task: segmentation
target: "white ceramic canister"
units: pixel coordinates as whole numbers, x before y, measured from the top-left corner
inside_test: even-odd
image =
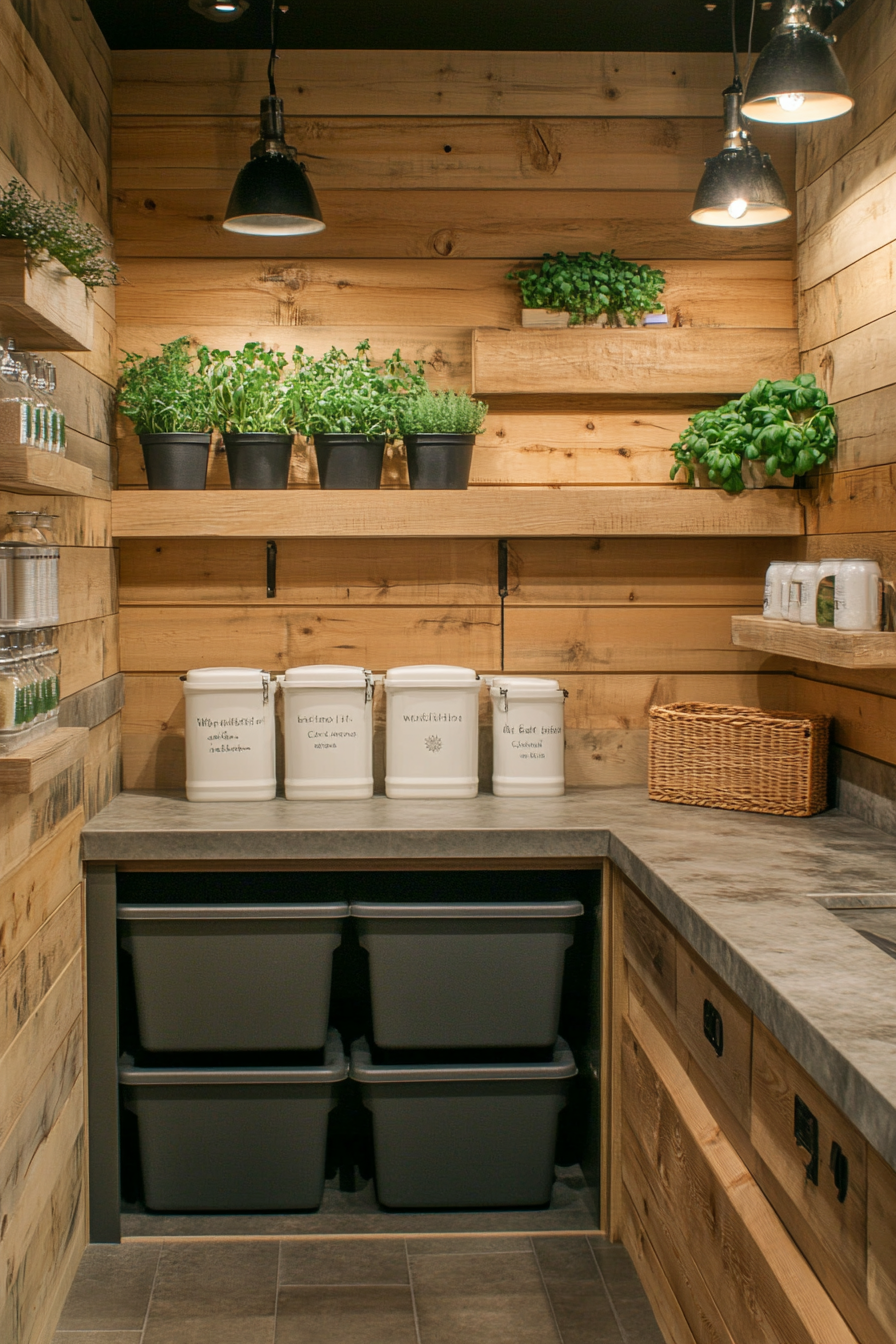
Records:
[[[879,565],[874,560],[858,559],[849,559],[842,562],[835,578],[835,598],[834,627],[841,630],[879,630],[881,625],[882,579]]]
[[[496,796],[537,797],[562,795],[565,790],[565,763],[564,704],[566,693],[555,679],[504,675],[488,678],[492,708],[493,738],[493,766],[492,789]]]
[[[276,796],[275,722],[274,698],[277,682],[262,670],[237,667],[191,669],[184,680],[186,708],[186,793],[189,801],[256,801],[272,799]]]
[[[789,607],[787,617],[792,623],[800,623],[802,618],[803,604],[803,594],[805,589],[811,588],[813,596],[813,602],[812,623],[814,623],[814,599],[815,585],[817,581],[817,562],[800,562],[794,565],[790,578],[789,593]]]
[[[371,672],[360,667],[341,665],[313,665],[288,669],[281,679],[285,753],[285,795],[288,800],[340,800],[370,798],[373,793],[373,747],[372,704],[374,679]]]
[[[772,562],[768,567],[766,573],[763,606],[763,618],[771,620],[779,620],[786,619],[782,609],[782,570],[789,568],[791,573],[794,564],[786,562]],[[789,573],[788,575],[788,604],[789,602]]]
[[[442,665],[419,665],[389,669],[384,679],[387,701],[385,792],[395,798],[472,798],[478,794],[478,723],[480,679],[473,669]]]
[[[819,560],[815,589],[815,622],[818,626],[832,628],[834,624],[835,598],[835,578],[843,562],[838,557]]]

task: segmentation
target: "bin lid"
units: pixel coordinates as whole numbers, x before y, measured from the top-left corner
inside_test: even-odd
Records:
[[[328,1032],[322,1065],[298,1066],[169,1067],[159,1066],[146,1068],[135,1065],[133,1058],[124,1054],[119,1061],[119,1081],[126,1086],[134,1086],[259,1085],[337,1083],[348,1077],[349,1069],[338,1032],[331,1028]]]
[[[302,905],[294,903],[266,904],[118,904],[116,918],[133,922],[192,921],[298,921],[343,919],[349,916],[349,903],[344,901]]]
[[[478,687],[480,678],[475,670],[457,666],[432,664],[434,665],[413,665],[394,668],[387,670],[385,678],[386,689],[421,688],[419,689],[462,687]]]
[[[558,1036],[551,1061],[544,1063],[480,1064],[377,1065],[373,1063],[369,1044],[363,1037],[351,1045],[350,1078],[365,1083],[391,1083],[521,1081],[541,1082],[572,1078],[578,1074],[573,1054],[564,1040]]]
[[[296,667],[287,669],[281,681],[284,686],[298,686],[314,688],[345,687],[366,688],[372,680],[372,673],[362,667],[347,665],[337,665],[321,664]]]
[[[552,902],[524,902],[442,903],[438,902],[404,903],[356,902],[351,903],[351,914],[353,918],[374,919],[541,919],[575,918],[584,914],[584,906],[578,901],[556,901]]]
[[[188,670],[185,680],[187,686],[205,689],[231,690],[240,689],[260,689],[264,683],[270,681],[270,674],[260,669],[237,667],[207,667]]]

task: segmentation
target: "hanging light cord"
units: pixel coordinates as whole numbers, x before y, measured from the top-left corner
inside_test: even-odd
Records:
[[[278,58],[277,51],[277,0],[272,0],[270,22],[271,45],[268,69],[269,92],[272,97],[276,97],[276,91],[274,74],[275,64]]]
[[[748,37],[748,44],[745,69],[748,81],[749,80],[751,59],[752,55],[752,45],[756,12],[756,0],[752,0],[750,21]]]
[[[734,83],[739,89],[741,86],[741,75],[737,48],[736,25],[736,0],[730,0],[730,19],[732,50],[734,70]]]

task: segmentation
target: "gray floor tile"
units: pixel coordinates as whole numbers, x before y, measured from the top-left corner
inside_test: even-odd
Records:
[[[206,1340],[223,1344],[270,1344],[276,1302],[279,1243],[272,1241],[200,1244],[167,1243],[162,1252],[145,1335],[145,1344],[200,1344]]]
[[[558,1335],[534,1255],[528,1251],[523,1253],[425,1255],[412,1259],[412,1275],[422,1344],[510,1344],[558,1344]]]
[[[563,1344],[642,1344],[638,1335],[622,1337],[615,1316],[599,1280],[591,1283],[568,1280],[547,1281],[547,1288]]]
[[[119,1246],[115,1245],[91,1245],[86,1248],[67,1298],[58,1327],[59,1331],[138,1331],[142,1329],[161,1249],[158,1245]]]
[[[416,1333],[411,1295],[408,1287],[373,1285],[355,1287],[294,1286],[281,1288],[274,1344],[416,1344]]]
[[[563,1280],[581,1282],[598,1281],[598,1271],[586,1237],[531,1237],[544,1279]]]
[[[412,1257],[431,1255],[484,1254],[506,1253],[527,1254],[531,1249],[529,1239],[524,1236],[450,1236],[412,1237],[407,1238],[408,1255]]]
[[[272,1344],[274,1329],[274,1316],[256,1316],[242,1315],[232,1311],[219,1316],[206,1315],[200,1316],[185,1315],[156,1320],[150,1323],[144,1336],[145,1344]]]
[[[127,1331],[105,1330],[100,1331],[86,1330],[74,1332],[57,1331],[53,1338],[52,1344],[140,1344],[141,1338],[141,1331]]]
[[[280,1285],[338,1285],[361,1284],[407,1285],[408,1277],[405,1244],[403,1238],[371,1239],[356,1238],[344,1239],[323,1239],[299,1242],[283,1242],[281,1248]]]
[[[608,1244],[604,1238],[589,1237],[589,1241],[608,1293],[624,1333],[632,1344],[663,1344],[663,1337],[629,1254],[621,1244]]]

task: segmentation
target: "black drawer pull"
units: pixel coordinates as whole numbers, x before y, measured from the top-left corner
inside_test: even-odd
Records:
[[[847,1157],[838,1143],[833,1141],[831,1149],[830,1164],[838,1194],[838,1201],[844,1203],[848,1191],[849,1179],[849,1165]]]
[[[722,1057],[724,1046],[724,1033],[722,1016],[709,999],[705,999],[703,1007],[703,1028],[705,1037],[709,1041],[718,1057]]]
[[[818,1147],[818,1120],[798,1095],[795,1097],[794,1118],[794,1134],[797,1146],[807,1151],[811,1158],[805,1169],[807,1179],[817,1186],[819,1154]]]

